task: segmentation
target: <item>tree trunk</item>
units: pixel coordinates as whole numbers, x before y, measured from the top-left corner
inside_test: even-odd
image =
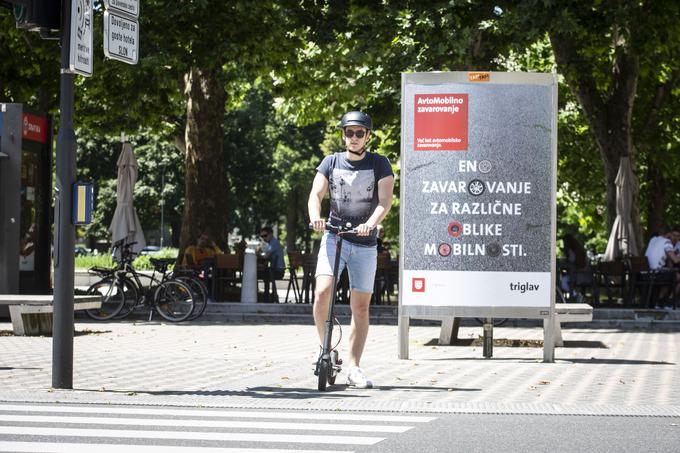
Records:
[[[186,152],[185,157],[185,200],[180,239],[180,256],[188,245],[193,244],[201,233],[206,232],[222,248],[226,247],[228,213],[226,200],[228,191],[223,149],[223,121],[226,93],[219,77],[220,71],[219,66],[213,68],[192,68],[185,76],[185,94],[187,98],[187,117],[185,131]]]
[[[570,88],[580,103],[599,149],[605,172],[607,220],[608,231],[610,232],[616,216],[616,187],[615,182],[621,158],[626,156],[630,157],[632,167],[635,171],[635,155],[632,136],[632,114],[639,73],[639,59],[630,47],[622,47],[617,50],[613,65],[609,91],[603,93],[599,91],[593,76],[595,71],[586,59],[579,55],[579,44],[573,41],[573,36],[550,32],[549,34],[556,61]],[[642,238],[639,211],[639,185],[636,178],[633,188],[633,195],[631,217],[638,244],[642,244]]]
[[[667,187],[666,176],[662,168],[657,161],[657,155],[663,160],[663,156],[654,152],[659,149],[658,137],[662,135],[662,123],[659,119],[660,113],[670,97],[672,91],[680,81],[680,69],[676,69],[664,80],[659,81],[650,106],[646,111],[646,119],[639,131],[638,149],[648,156],[646,177],[648,182],[647,189],[648,202],[647,211],[647,239],[666,225]]]
[[[665,224],[666,197],[667,193],[666,188],[666,181],[662,171],[659,168],[657,164],[650,159],[647,170],[648,192],[647,221],[647,236],[649,237],[660,230]]]

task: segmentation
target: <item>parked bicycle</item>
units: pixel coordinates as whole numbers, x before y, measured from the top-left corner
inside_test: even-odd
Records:
[[[179,322],[189,319],[194,312],[196,306],[197,292],[184,281],[176,278],[170,278],[167,268],[169,264],[167,260],[151,259],[155,273],[149,276],[140,273],[132,267],[132,263],[135,257],[131,250],[134,243],[123,245],[120,251],[121,256],[117,266],[113,268],[93,268],[89,271],[103,278],[88,289],[88,294],[99,294],[101,298],[101,307],[97,309],[86,310],[87,315],[96,320],[106,320],[114,318],[123,318],[139,307],[149,308],[149,321],[155,311],[169,322]],[[163,269],[159,279],[155,275],[159,269]],[[149,285],[142,284],[143,279],[149,280]]]

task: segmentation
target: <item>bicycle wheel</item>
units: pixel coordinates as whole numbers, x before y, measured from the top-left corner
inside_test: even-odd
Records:
[[[320,360],[318,367],[318,391],[325,391],[327,385],[327,381],[329,374],[330,363],[325,360]]]
[[[191,289],[185,284],[176,280],[170,280],[159,285],[154,294],[154,305],[157,312],[166,320],[172,322],[178,322],[186,320],[192,313],[195,304]]]
[[[122,319],[126,317],[132,313],[134,309],[137,305],[139,301],[139,296],[136,285],[128,278],[124,278],[120,281],[122,281],[123,287],[123,292],[125,299],[123,306],[120,311],[115,317],[115,319]]]
[[[101,299],[101,307],[86,310],[86,314],[92,319],[101,321],[110,319],[117,315],[123,307],[125,300],[124,291],[119,281],[112,276],[108,276],[90,286],[87,291],[88,295],[99,295]]]
[[[208,291],[203,282],[194,277],[186,276],[180,276],[175,278],[186,284],[191,290],[194,297],[194,307],[193,311],[187,320],[193,320],[201,316],[207,307],[208,295]]]

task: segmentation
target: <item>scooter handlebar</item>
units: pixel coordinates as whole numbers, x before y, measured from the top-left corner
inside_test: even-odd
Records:
[[[345,226],[336,225],[326,222],[325,225],[325,229],[332,232],[336,234],[340,234],[357,233],[357,229],[352,227],[351,223],[347,222]],[[313,229],[313,224],[309,223],[308,226],[311,229]]]

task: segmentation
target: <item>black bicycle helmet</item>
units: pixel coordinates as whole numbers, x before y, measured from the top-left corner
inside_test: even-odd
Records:
[[[365,127],[367,130],[373,130],[371,117],[367,114],[359,111],[351,111],[344,114],[341,119],[341,123],[340,127],[342,128],[353,125]]]

